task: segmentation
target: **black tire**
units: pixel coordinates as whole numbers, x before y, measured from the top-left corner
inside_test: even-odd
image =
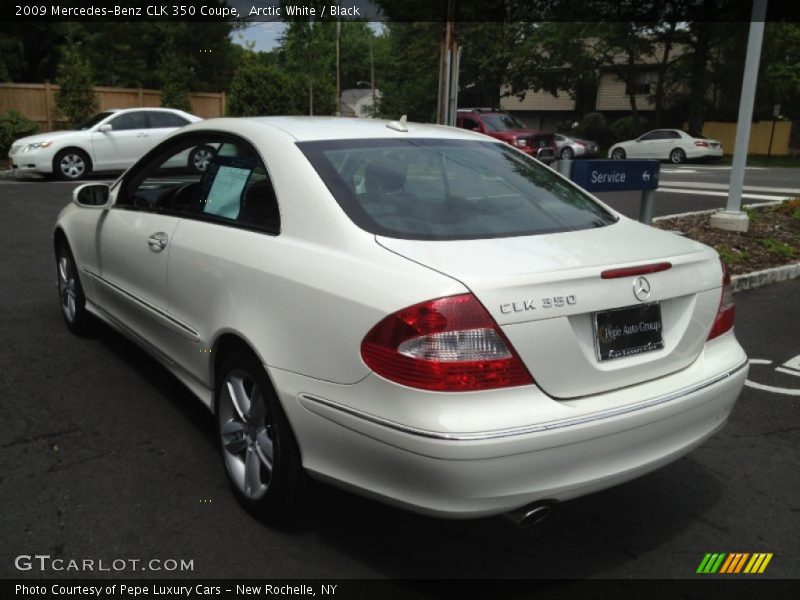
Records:
[[[244,508],[259,519],[277,524],[291,522],[296,516],[306,482],[299,449],[296,439],[261,362],[250,352],[243,348],[234,350],[223,359],[216,378],[215,404],[219,448],[224,468],[234,495]],[[241,390],[251,394],[248,413],[245,419],[234,403],[229,389],[238,389],[237,381],[241,381]],[[256,476],[249,480],[257,485],[248,486],[247,474],[251,459],[257,463]],[[259,408],[255,393],[256,388],[264,402],[263,407]],[[271,452],[271,470],[263,458]],[[269,440],[269,452],[264,451]]]
[[[59,302],[66,326],[71,333],[83,337],[90,335],[94,329],[94,320],[85,307],[86,302],[75,261],[68,243],[62,239],[56,245],[56,268]]]
[[[67,148],[58,152],[53,161],[53,172],[56,177],[63,180],[72,181],[76,181],[81,180],[88,176],[92,169],[91,159],[84,151],[77,148]]]
[[[686,162],[686,155],[685,151],[680,148],[675,148],[670,152],[669,159],[672,164],[680,164]]]
[[[565,146],[560,152],[560,158],[564,160],[574,160],[574,151],[570,146]]]
[[[626,159],[626,153],[624,149],[620,148],[616,148],[612,153],[611,158],[614,160],[622,160]]]
[[[216,153],[216,149],[209,145],[201,145],[192,150],[188,158],[188,166],[191,171],[202,174],[207,170],[208,165],[215,155]]]

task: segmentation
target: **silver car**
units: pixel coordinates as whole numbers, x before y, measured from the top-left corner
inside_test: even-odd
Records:
[[[561,134],[555,134],[556,148],[556,154],[560,159],[569,160],[578,157],[593,157],[598,155],[599,149],[597,142],[582,139]]]

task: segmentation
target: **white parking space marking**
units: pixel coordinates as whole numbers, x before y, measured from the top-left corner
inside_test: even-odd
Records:
[[[659,187],[657,191],[659,193],[669,193],[688,194],[708,196],[726,197],[730,194],[726,191],[688,189],[682,188]],[[777,200],[783,198],[790,198],[790,195],[780,194],[775,195],[753,194],[742,194],[742,198],[756,200]]]
[[[775,371],[779,372],[792,375],[798,377],[800,377],[800,371],[796,371],[780,367],[776,367]]]
[[[800,396],[800,389],[787,388],[763,384],[755,382],[748,378],[745,382],[745,386],[765,391],[792,396]],[[787,361],[781,366],[775,368],[776,372],[784,373],[800,377],[800,370],[794,370],[800,368],[800,354]],[[773,361],[766,359],[749,359],[749,363],[755,365],[771,365]]]
[[[745,381],[745,385],[752,388],[775,393],[793,396],[800,396],[800,389],[792,389],[766,385],[753,382],[748,379]]]
[[[659,187],[677,187],[682,186],[700,189],[707,189],[729,191],[729,185],[724,183],[709,183],[681,181],[659,181]],[[744,186],[744,192],[761,192],[775,194],[783,194],[800,195],[800,188],[754,187],[756,186]]]
[[[783,364],[783,367],[800,371],[800,355],[797,355]]]

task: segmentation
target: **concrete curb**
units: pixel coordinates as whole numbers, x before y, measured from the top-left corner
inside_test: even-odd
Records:
[[[734,293],[744,290],[753,289],[780,282],[800,277],[800,263],[791,264],[767,269],[734,276],[732,278],[731,288]]]
[[[676,218],[699,215],[710,215],[725,209],[720,208],[718,209],[711,209],[687,212],[661,216],[653,218],[653,222],[661,221]],[[757,208],[767,206],[771,206],[783,203],[785,199],[763,202],[742,205],[742,208]]]

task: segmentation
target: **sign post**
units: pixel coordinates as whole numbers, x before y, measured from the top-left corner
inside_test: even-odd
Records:
[[[658,187],[660,171],[660,162],[656,160],[582,160],[578,161],[559,161],[557,167],[558,171],[589,192],[642,191],[639,217],[640,223],[651,224],[655,206],[655,192]]]

